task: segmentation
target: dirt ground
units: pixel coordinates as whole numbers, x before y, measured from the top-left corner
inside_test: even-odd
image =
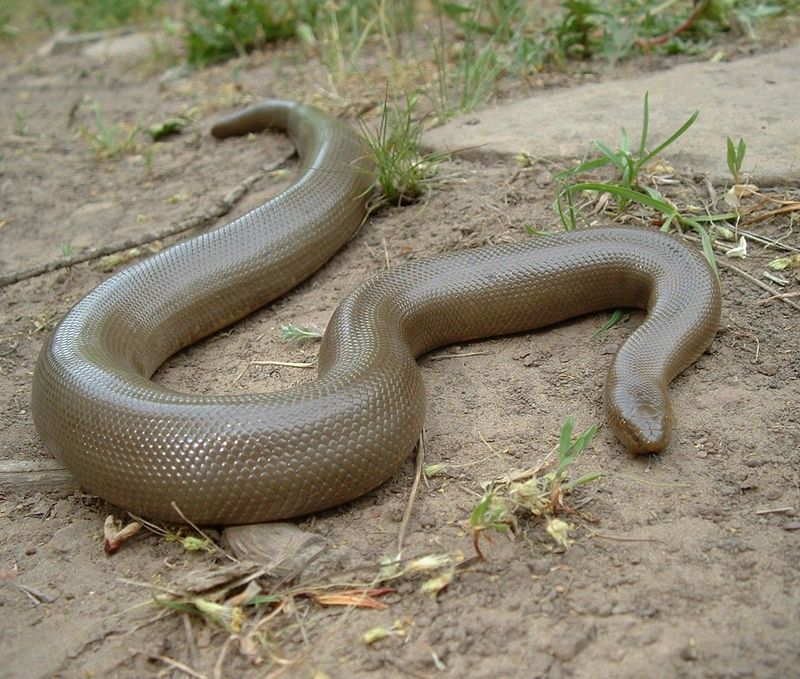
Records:
[[[673,383],[675,427],[673,442],[664,455],[634,458],[603,427],[579,463],[577,473],[601,470],[606,476],[575,495],[573,546],[557,550],[540,523],[523,524],[515,541],[500,535],[485,545],[486,562],[470,562],[435,599],[420,591],[420,578],[395,580],[381,610],[330,608],[299,596],[264,626],[256,649],[220,628],[178,613],[158,619],[148,590],[129,581],[163,586],[216,560],[144,531],[109,558],[102,550],[103,520],[118,510],[41,471],[56,468],[36,435],[28,408],[32,369],[47,331],[72,304],[108,275],[95,260],[0,288],[0,429],[3,470],[31,469],[31,483],[0,486],[0,677],[288,676],[309,677],[800,677],[800,421],[800,358],[797,347],[800,312],[756,289],[741,276],[723,269],[724,312],[718,335],[707,353]],[[336,98],[300,78],[303,65],[280,51],[166,79],[155,65],[98,64],[73,53],[39,58],[5,54],[0,76],[3,168],[0,178],[0,273],[6,273],[58,258],[67,244],[76,252],[170,225],[204,212],[260,167],[291,154],[291,144],[278,134],[215,142],[207,129],[216,116],[253,98],[282,94],[332,104]],[[535,464],[554,446],[564,417],[574,413],[580,430],[602,421],[602,388],[612,352],[642,319],[637,311],[605,335],[592,336],[608,314],[593,315],[538,332],[443,349],[421,359],[429,395],[425,463],[450,463],[445,473],[422,483],[408,529],[405,556],[473,551],[468,521],[484,482]],[[380,212],[323,270],[283,299],[171,359],[156,378],[181,390],[222,393],[277,389],[312,377],[311,371],[247,364],[254,359],[313,361],[316,346],[299,347],[282,341],[278,327],[286,322],[324,326],[340,298],[370,274],[409,258],[491,242],[526,239],[525,224],[555,230],[553,168],[520,169],[510,162],[485,165],[453,160],[440,169],[448,178],[424,203]],[[327,567],[344,573],[393,555],[415,468],[411,457],[402,472],[364,498],[296,523],[323,536],[337,557]],[[157,148],[151,163],[143,151],[101,161],[79,131],[93,125],[91,102],[97,102],[107,120],[145,126],[195,107],[192,125]],[[267,199],[291,183],[291,172],[263,177],[220,223]],[[679,185],[670,188],[686,202],[702,202],[708,195],[701,168],[678,168]],[[787,215],[752,227],[761,234],[800,248],[797,230]],[[736,264],[757,278],[776,253],[751,243],[750,255]],[[332,108],[350,115],[381,101],[382,86]],[[360,637],[366,630],[396,625],[404,631],[368,645]],[[653,68],[652,59],[626,64],[626,71]],[[364,569],[351,578],[369,583],[376,570]],[[195,674],[173,668],[164,658],[187,664]]]

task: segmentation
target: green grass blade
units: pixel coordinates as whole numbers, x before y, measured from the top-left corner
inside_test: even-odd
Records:
[[[601,472],[592,472],[572,481],[563,484],[561,488],[565,491],[570,491],[579,486],[587,484],[603,477],[605,475]]]
[[[606,166],[609,164],[609,160],[604,156],[592,160],[584,161],[574,168],[573,168],[557,173],[554,178],[557,180],[562,181],[577,175],[587,173]]]
[[[662,151],[676,141],[680,137],[693,125],[700,113],[699,110],[693,113],[676,132],[673,133],[670,137],[655,148],[655,149],[639,160],[638,167],[642,167],[644,165],[650,160],[658,155]]]
[[[701,240],[703,254],[717,277],[719,279],[719,272],[713,248],[713,244],[710,236],[704,227],[693,219],[683,217],[679,217],[679,220],[682,225],[688,226],[698,234]]]
[[[572,432],[574,428],[575,420],[574,416],[571,415],[567,417],[562,426],[560,434],[559,447],[559,458],[568,452],[571,442]]]
[[[637,156],[641,158],[646,154],[647,148],[647,142],[649,135],[649,91],[645,93],[644,101],[643,122],[639,148]]]
[[[608,160],[618,169],[621,174],[624,174],[625,170],[625,164],[624,154],[617,152],[615,152],[603,142],[599,140],[595,140],[594,143]]]
[[[659,211],[674,218],[678,213],[675,207],[663,200],[659,200],[639,191],[628,188],[605,183],[587,182],[574,185],[570,187],[572,191],[592,191],[607,192],[619,198],[636,202]]]
[[[736,158],[736,152],[733,141],[730,137],[726,137],[727,151],[727,165],[730,172],[735,181],[737,177]]]
[[[620,309],[616,309],[612,314],[591,336],[593,338],[609,330],[620,322],[624,315],[624,310]]]

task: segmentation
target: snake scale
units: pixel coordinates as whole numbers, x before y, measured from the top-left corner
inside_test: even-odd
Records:
[[[605,391],[606,419],[622,443],[633,452],[659,451],[667,445],[672,417],[667,391],[669,382],[700,355],[713,339],[721,313],[718,280],[701,256],[670,235],[628,228],[592,229],[457,252],[409,263],[373,276],[344,298],[332,317],[319,349],[317,381],[270,394],[222,396],[182,394],[152,382],[150,376],[171,354],[237,320],[296,286],[326,262],[361,225],[373,171],[358,137],[348,125],[313,108],[291,102],[267,101],[223,119],[211,131],[217,138],[275,127],[286,129],[293,138],[305,170],[289,189],[229,224],[180,243],[111,276],[83,298],[62,319],[43,348],[33,377],[32,410],[35,424],[47,448],[64,463],[86,490],[130,511],[156,519],[178,520],[172,501],[196,524],[236,524],[292,517],[341,504],[376,487],[395,472],[416,444],[425,415],[425,389],[415,357],[442,345],[537,328],[592,311],[624,306],[648,309],[645,320],[622,345],[611,364]]]

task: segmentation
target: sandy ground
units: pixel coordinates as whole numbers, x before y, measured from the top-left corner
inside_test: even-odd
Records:
[[[102,520],[118,510],[82,493],[59,475],[34,430],[28,406],[32,369],[47,331],[75,301],[108,275],[95,260],[0,288],[0,432],[6,484],[0,488],[0,673],[5,677],[100,677],[187,676],[162,658],[186,663],[200,676],[304,676],[601,677],[800,677],[800,596],[797,589],[800,536],[800,359],[796,350],[800,313],[753,287],[742,276],[722,270],[724,309],[719,332],[708,352],[672,384],[676,422],[673,443],[664,455],[632,458],[602,426],[575,473],[603,470],[605,476],[573,497],[574,546],[557,550],[540,523],[523,523],[515,541],[500,535],[484,546],[488,560],[465,565],[436,599],[419,591],[424,577],[394,580],[382,611],[323,606],[308,597],[285,598],[283,609],[245,641],[199,619],[173,614],[157,620],[149,590],[121,579],[163,586],[196,569],[209,569],[226,560],[183,550],[180,544],[143,531],[111,558],[102,552]],[[58,258],[67,243],[75,252],[167,226],[205,211],[258,168],[291,154],[291,143],[276,134],[215,142],[206,131],[217,114],[254,96],[298,96],[303,84],[285,73],[300,66],[273,54],[167,81],[139,67],[101,66],[69,54],[32,60],[5,59],[0,100],[3,164],[0,180],[0,270],[4,273]],[[421,359],[429,395],[425,463],[450,463],[445,473],[422,484],[408,529],[405,556],[473,551],[467,521],[486,481],[538,463],[553,446],[566,415],[574,414],[580,429],[602,421],[602,388],[611,354],[642,318],[633,311],[613,331],[592,337],[607,314],[594,315],[533,333],[444,349]],[[247,364],[253,359],[312,360],[316,349],[284,343],[277,328],[284,322],[324,326],[341,296],[372,273],[420,255],[527,237],[524,225],[555,229],[553,167],[520,169],[510,162],[451,161],[440,172],[451,177],[422,204],[384,211],[370,220],[329,266],[280,301],[172,358],[156,379],[190,391],[233,393],[277,389],[311,377],[310,371]],[[325,563],[331,576],[393,555],[415,468],[411,458],[402,472],[367,496],[340,508],[296,522],[324,537],[334,558]],[[199,106],[192,126],[157,149],[150,172],[142,152],[100,161],[79,131],[92,125],[91,101],[99,104],[107,121],[146,125]],[[701,167],[677,168],[678,185],[664,189],[687,203],[708,197]],[[292,173],[263,177],[222,223],[290,184]],[[787,214],[753,227],[758,233],[800,248],[800,237]],[[775,253],[754,244],[741,267],[757,277]],[[367,646],[360,637],[367,629],[397,625],[403,632]],[[365,569],[348,578],[369,582],[376,570]],[[17,469],[33,470],[23,484]],[[783,188],[777,197],[799,197]],[[626,69],[650,68],[646,60]]]

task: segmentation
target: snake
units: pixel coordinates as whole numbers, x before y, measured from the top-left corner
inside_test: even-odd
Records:
[[[106,278],[63,316],[41,349],[32,382],[32,416],[42,442],[87,491],[136,514],[154,519],[211,525],[252,523],[290,518],[334,507],[363,495],[396,473],[415,447],[424,423],[426,394],[418,357],[440,346],[531,330],[609,308],[644,308],[645,318],[620,346],[611,362],[604,390],[605,420],[620,442],[633,453],[657,452],[667,447],[673,420],[668,384],[703,353],[717,332],[721,306],[719,281],[701,254],[674,236],[646,228],[620,227],[583,229],[415,259],[372,275],[343,298],[329,321],[318,352],[316,380],[282,390],[257,394],[211,395],[182,393],[153,381],[153,373],[175,352],[233,323],[289,291],[318,269],[360,229],[376,171],[361,136],[347,123],[316,108],[291,101],[267,100],[221,119],[210,131],[218,138],[276,128],[289,132],[302,163],[296,180],[288,189],[228,224],[177,243]]]

